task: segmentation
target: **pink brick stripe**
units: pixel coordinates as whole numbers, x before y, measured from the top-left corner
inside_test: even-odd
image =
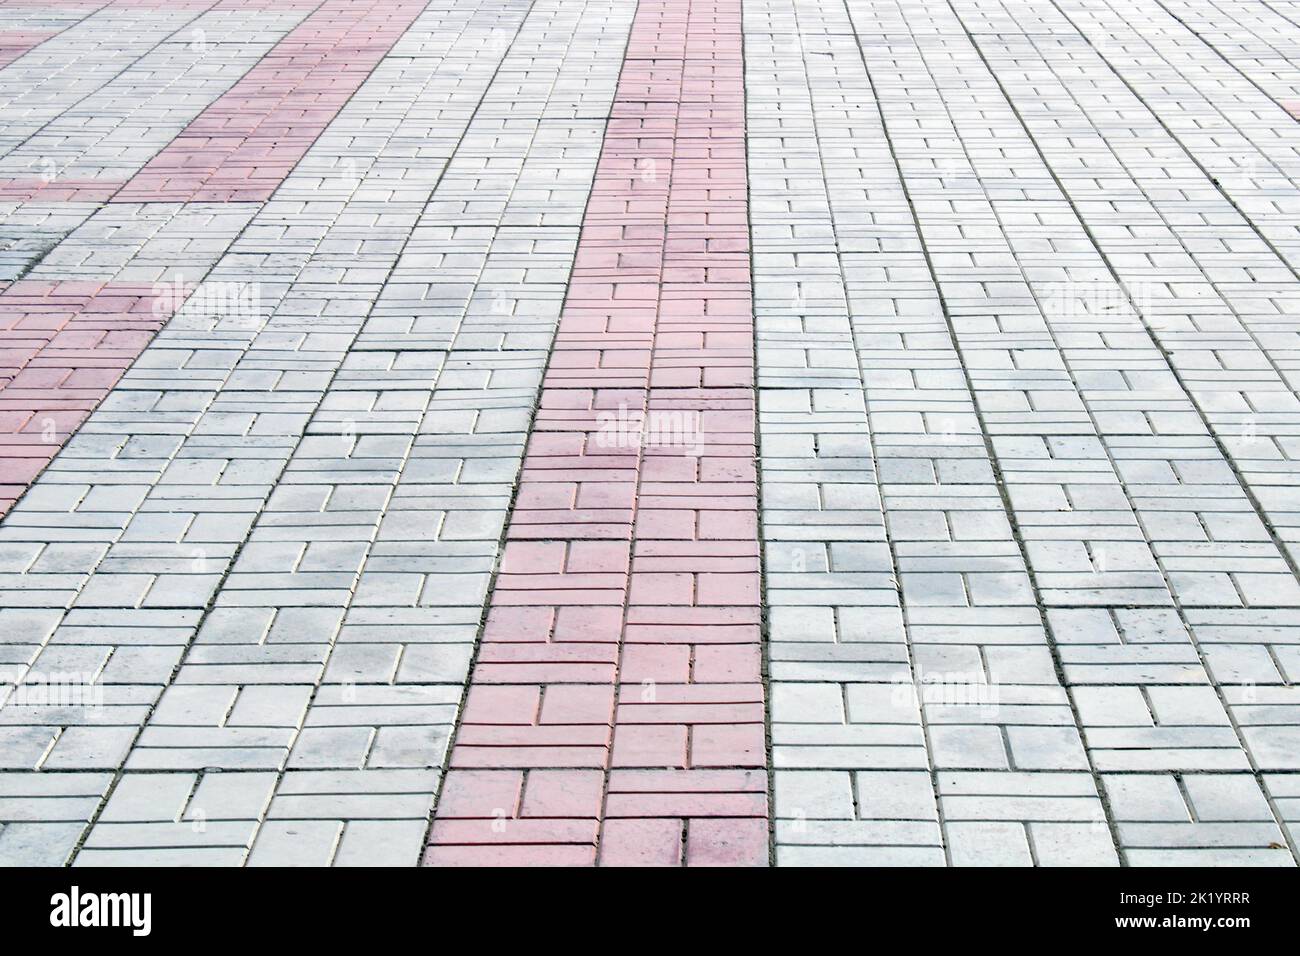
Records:
[[[428,864],[764,864],[768,857],[764,696],[761,675],[752,298],[749,275],[740,0],[642,0],[635,21],[523,472],[486,626],[426,856]]]
[[[225,94],[206,109],[112,198],[116,202],[165,201],[259,201],[268,199],[356,90],[427,5],[425,0],[325,0]]]
[[[106,395],[171,314],[177,297],[171,288],[158,295],[153,287],[78,281],[48,282],[24,280],[13,283],[0,294],[0,515],[5,513]]]

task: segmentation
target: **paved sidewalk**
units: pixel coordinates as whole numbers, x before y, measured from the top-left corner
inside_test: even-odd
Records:
[[[1297,865],[1300,798],[1300,1],[1249,0],[0,0],[0,865]]]

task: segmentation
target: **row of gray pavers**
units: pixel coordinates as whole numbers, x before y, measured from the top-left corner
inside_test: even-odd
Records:
[[[1236,619],[1228,647],[1270,651],[1249,625],[1283,622],[1282,641],[1295,632],[1295,579],[1192,404],[1165,361],[1040,165],[1031,142],[986,74],[949,9],[849,3],[865,59],[840,3],[761,4],[786,12],[777,38],[751,37],[747,52],[760,378],[781,393],[763,395],[763,437],[778,857],[789,862],[1114,862],[1114,840],[1130,862],[1294,862],[1277,820],[1295,818],[1293,777],[1252,771],[1294,769],[1285,713],[1296,705],[1275,666],[1259,686],[1237,682],[1228,656],[1211,679],[1200,636]],[[1121,270],[1147,237],[1101,247]],[[1063,286],[1084,301],[1063,311],[1043,307]],[[942,36],[911,40],[909,25],[941,24]],[[798,49],[779,41],[798,24],[806,30]],[[1211,529],[1226,542],[1205,548]]]

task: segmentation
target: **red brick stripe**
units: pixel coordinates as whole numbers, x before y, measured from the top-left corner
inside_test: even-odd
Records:
[[[429,864],[766,864],[767,820],[755,468],[752,297],[749,277],[740,0],[643,0],[638,10],[521,481],[477,662],[426,855]]]
[[[206,109],[112,198],[116,202],[161,201],[258,201],[268,199],[356,90],[426,6],[426,0],[326,0],[225,94]]]
[[[177,297],[171,288],[159,295],[153,287],[78,281],[48,282],[24,280],[13,283],[0,296],[0,515],[6,512],[107,394],[171,314]]]

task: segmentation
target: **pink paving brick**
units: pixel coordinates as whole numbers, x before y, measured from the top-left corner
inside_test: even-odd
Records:
[[[175,288],[99,282],[19,280],[0,292],[0,514],[5,513],[118,381],[178,305]]]
[[[429,864],[763,865],[768,857],[764,696],[760,673],[760,587],[755,465],[755,408],[739,0],[643,0],[637,12],[522,475],[469,695],[425,858]],[[600,800],[586,790],[599,779]]]
[[[424,0],[325,0],[227,92],[206,109],[112,198],[117,202],[164,201],[258,201],[268,199],[377,64],[426,6]]]
[[[17,179],[0,180],[0,202],[24,202],[34,200],[45,202],[61,201],[72,202],[105,203],[123,186],[122,180],[100,179],[72,179],[29,177]]]

